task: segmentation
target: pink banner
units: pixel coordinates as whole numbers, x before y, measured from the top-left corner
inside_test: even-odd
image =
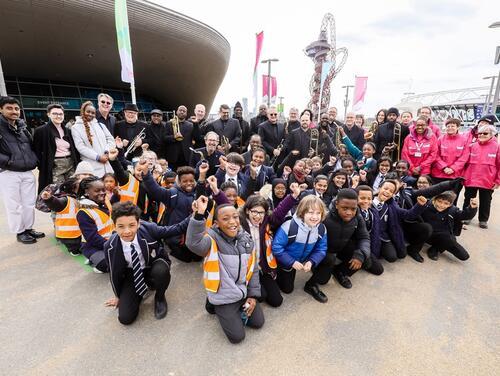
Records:
[[[265,97],[267,101],[268,91],[268,76],[266,75],[262,75],[262,94],[263,100]]]
[[[269,80],[267,75],[263,75],[262,78],[262,97],[264,102],[266,102],[267,101]],[[276,102],[277,94],[277,82],[276,77],[271,76],[271,102]]]
[[[368,77],[360,77],[356,76],[355,81],[355,85],[353,97],[353,105],[352,107],[353,111],[359,111],[361,108],[364,102],[365,95],[367,90],[367,83]]]
[[[258,66],[260,60],[260,56],[263,44],[263,40],[264,36],[263,31],[257,34],[256,35],[256,56],[254,68],[254,75],[257,70],[257,66]]]
[[[276,77],[271,77],[271,100],[274,104],[276,102],[277,94],[277,82]]]

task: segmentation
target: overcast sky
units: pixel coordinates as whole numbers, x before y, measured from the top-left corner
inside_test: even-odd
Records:
[[[354,83],[354,76],[368,76],[368,88],[362,112],[371,117],[380,107],[389,107],[400,102],[404,92],[422,93],[487,85],[484,76],[497,74],[500,67],[493,64],[495,49],[500,43],[500,28],[488,29],[489,24],[500,20],[500,1],[490,0],[459,1],[435,0],[334,1],[330,0],[302,1],[229,1],[155,0],[160,4],[206,23],[220,32],[231,44],[231,57],[228,71],[215,100],[214,107],[221,103],[232,104],[246,96],[253,107],[252,75],[255,56],[255,33],[264,30],[264,42],[261,58],[279,58],[280,62],[273,64],[273,73],[278,79],[278,95],[284,97],[285,109],[293,105],[304,109],[309,99],[308,87],[314,64],[303,52],[305,46],[317,39],[324,14],[329,12],[334,15],[336,22],[337,48],[347,47],[349,56],[346,64],[332,84],[331,105],[337,106],[342,114],[345,91],[341,86]],[[264,74],[265,66],[261,64],[259,75]]]

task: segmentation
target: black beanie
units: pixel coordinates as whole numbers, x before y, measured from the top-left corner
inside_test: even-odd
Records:
[[[397,108],[393,107],[392,107],[388,109],[387,114],[388,115],[392,113],[396,114],[396,116],[399,116],[399,110]]]
[[[238,108],[243,109],[243,108],[240,102],[238,100],[234,106],[234,109]]]

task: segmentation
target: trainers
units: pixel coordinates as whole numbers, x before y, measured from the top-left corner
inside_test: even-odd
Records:
[[[479,227],[483,229],[487,229],[488,227],[488,226],[487,222],[483,221],[480,221],[479,223]]]
[[[349,278],[344,274],[334,269],[334,270],[332,273],[333,276],[341,286],[347,289],[348,289],[352,288],[352,284]]]
[[[74,257],[81,255],[81,252],[78,250],[72,250],[68,252],[70,253],[69,254]]]
[[[22,233],[18,234],[17,233],[16,239],[17,237],[17,241],[22,243],[25,244],[32,244],[37,242],[36,238],[32,237],[32,236],[25,232]]]
[[[25,230],[25,234],[26,233],[32,237],[36,239],[42,238],[46,236],[45,235],[43,232],[39,232],[32,229],[28,229],[30,230]]]
[[[313,285],[306,284],[304,287],[304,291],[309,294],[316,300],[321,303],[325,303],[328,301],[328,297],[320,290],[317,284],[313,284]]]
[[[100,270],[96,267],[93,267],[93,271],[98,274],[104,274],[104,272]]]

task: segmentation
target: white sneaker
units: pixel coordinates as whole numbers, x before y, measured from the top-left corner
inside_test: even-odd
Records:
[[[95,273],[102,274],[104,273],[95,267],[93,267],[93,270]]]

